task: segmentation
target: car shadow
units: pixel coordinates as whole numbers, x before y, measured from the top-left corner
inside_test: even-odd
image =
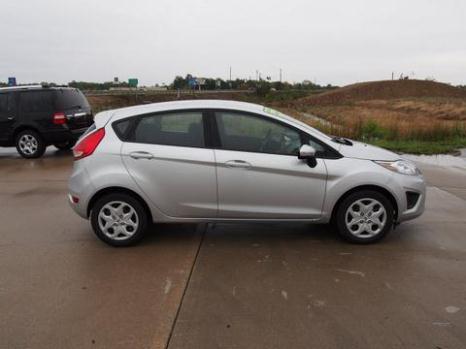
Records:
[[[305,239],[307,241],[313,241],[321,243],[334,243],[341,244],[342,240],[330,225],[326,224],[292,223],[275,223],[216,223],[182,224],[178,223],[170,224],[154,224],[149,228],[145,237],[140,243],[142,245],[148,245],[153,244],[186,238],[191,238],[198,235],[211,239],[236,242],[258,240],[279,241],[293,241]]]

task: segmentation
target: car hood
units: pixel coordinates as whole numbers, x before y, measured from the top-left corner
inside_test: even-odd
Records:
[[[375,160],[392,161],[400,159],[399,155],[395,153],[376,146],[374,146],[364,143],[351,140],[354,145],[345,145],[341,144],[338,150],[343,156],[351,158],[363,159],[368,160]]]

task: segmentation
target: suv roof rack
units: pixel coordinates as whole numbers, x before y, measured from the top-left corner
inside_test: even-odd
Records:
[[[39,89],[44,87],[41,85],[21,85],[19,86],[12,86],[4,87],[0,88],[0,91],[12,91],[16,90]]]
[[[0,92],[9,91],[26,90],[30,90],[43,89],[41,88],[48,89],[61,89],[68,88],[72,89],[71,87],[64,85],[53,85],[53,86],[46,83],[43,84],[29,85],[9,86],[5,87],[0,87]]]

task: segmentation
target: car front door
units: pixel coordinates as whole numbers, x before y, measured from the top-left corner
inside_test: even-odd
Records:
[[[15,94],[10,92],[11,93],[1,93],[0,96],[0,143],[8,143],[13,141],[14,124],[16,123],[17,115],[17,108]]]
[[[306,161],[298,159],[298,152],[303,140],[304,135],[298,130],[266,117],[242,112],[230,111],[216,111],[215,115],[220,145],[215,151],[217,166],[219,213],[219,218],[282,219],[315,219],[320,218],[324,199],[327,173],[323,159],[317,159],[317,165],[311,168]]]
[[[121,150],[123,159],[128,171],[141,189],[159,209],[164,214],[173,217],[191,218],[195,217],[216,218],[218,209],[214,151],[205,147],[204,118],[202,111],[179,111],[152,114],[137,117],[127,142],[124,142]]]

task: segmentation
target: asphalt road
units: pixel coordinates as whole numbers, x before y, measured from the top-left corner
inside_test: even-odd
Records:
[[[360,246],[344,243],[324,226],[312,226],[303,224],[209,225],[155,225],[145,240],[134,248],[117,249],[106,246],[94,237],[87,222],[74,214],[66,202],[66,180],[73,164],[69,153],[49,150],[44,158],[37,160],[22,160],[10,149],[2,149],[0,155],[0,348],[301,348],[466,348],[466,171],[438,166],[422,165],[429,185],[426,213],[419,219],[401,225],[384,241],[376,245]]]

